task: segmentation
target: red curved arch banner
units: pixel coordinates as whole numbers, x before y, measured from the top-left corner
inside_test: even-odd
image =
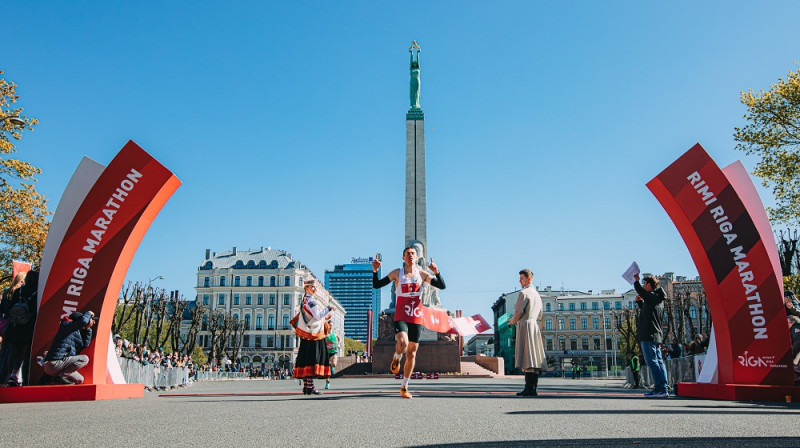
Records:
[[[738,171],[721,169],[698,143],[647,184],[669,215],[687,246],[700,275],[709,305],[717,348],[718,380],[719,385],[761,385],[790,386],[794,384],[791,354],[791,344],[782,297],[782,280],[774,265],[774,246],[768,224],[764,229],[762,216],[752,216],[751,211],[765,214],[760,200],[749,191],[738,192],[735,185],[742,185],[741,179],[731,179]],[[710,391],[716,385],[706,385]]]
[[[37,385],[43,371],[35,359],[49,349],[56,335],[61,319],[74,311],[94,311],[99,317],[90,347],[82,353],[89,355],[90,363],[79,372],[85,377],[85,385],[108,385],[120,391],[127,385],[112,385],[107,376],[107,366],[110,332],[121,286],[135,252],[154,218],[181,183],[174,174],[132,141],[129,141],[102,172],[80,204],[56,252],[41,295],[31,353],[30,384]],[[73,388],[77,386],[49,386],[48,389]],[[111,396],[93,398],[117,398]]]

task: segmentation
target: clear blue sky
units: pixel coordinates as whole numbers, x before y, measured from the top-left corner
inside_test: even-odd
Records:
[[[676,229],[644,184],[698,141],[722,167],[740,158],[750,170],[756,161],[734,150],[733,129],[743,124],[740,90],[765,88],[795,68],[800,56],[797,26],[800,2],[637,2],[428,2],[419,4],[380,2],[2,2],[3,32],[0,67],[16,83],[24,111],[41,122],[18,146],[19,156],[44,169],[38,186],[55,207],[67,182],[83,154],[105,164],[131,138],[171,169],[184,182],[151,226],[127,274],[130,281],[165,276],[157,285],[193,298],[197,272],[206,248],[217,251],[268,246],[287,250],[321,276],[336,264],[382,252],[386,267],[399,267],[404,235],[405,113],[408,108],[408,46],[415,39],[422,45],[422,106],[426,115],[429,248],[448,282],[442,297],[445,307],[491,316],[490,306],[501,293],[516,289],[519,269],[532,268],[536,285],[582,290],[628,289],[620,274],[636,259],[645,271],[694,276],[697,271]],[[770,204],[769,191],[761,189],[763,200]]]

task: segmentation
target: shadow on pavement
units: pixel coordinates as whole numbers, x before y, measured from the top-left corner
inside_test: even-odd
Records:
[[[470,443],[439,444],[427,445],[416,445],[416,447],[465,447],[469,448],[502,447],[579,447],[591,446],[595,447],[628,446],[632,445],[653,448],[675,448],[676,446],[696,448],[727,446],[739,446],[751,448],[800,447],[800,437],[784,437],[760,438],[742,437],[726,438],[638,438],[594,439],[550,440],[489,441]]]
[[[689,415],[693,414],[704,415],[708,415],[710,411],[704,410],[696,410],[672,407],[650,410],[609,410],[605,409],[601,410],[553,410],[549,409],[543,410],[511,411],[506,413],[508,415],[569,415],[584,414],[607,415],[611,414],[620,415],[639,415],[646,414],[662,416],[663,415]],[[793,415],[800,416],[800,411],[778,411],[750,410],[739,408],[730,408],[733,410],[717,411],[715,415]]]

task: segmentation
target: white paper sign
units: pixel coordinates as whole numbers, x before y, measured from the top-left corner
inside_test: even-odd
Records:
[[[640,273],[640,269],[637,263],[634,261],[630,267],[621,275],[629,284],[633,285],[635,280],[634,277],[635,275]]]

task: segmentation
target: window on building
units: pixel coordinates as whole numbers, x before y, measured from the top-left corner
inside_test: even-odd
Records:
[[[559,346],[559,350],[562,351],[566,350],[566,340],[564,337],[560,337],[558,342]]]
[[[252,276],[247,276],[246,279],[246,286],[252,286]]]
[[[269,299],[269,305],[275,306],[276,298],[275,294],[270,294]]]
[[[264,298],[263,294],[258,294],[257,297],[257,305],[263,305],[264,303],[263,297]]]
[[[546,325],[546,330],[552,330],[552,319],[546,319],[545,323]]]
[[[589,350],[589,339],[587,336],[583,336],[581,340],[581,350]]]
[[[274,346],[275,340],[273,335],[267,335],[267,347],[269,348],[273,348]]]
[[[210,298],[208,294],[204,294],[203,297],[203,305],[208,306],[209,304]]]
[[[259,348],[262,347],[262,336],[258,335],[256,335],[255,338],[255,347]]]
[[[574,311],[575,309],[575,303],[569,303],[569,309],[570,311]]]
[[[620,310],[622,309],[622,302],[620,301],[615,301],[615,309]]]
[[[239,294],[233,294],[233,305],[239,305],[240,303],[239,304],[240,299]]]
[[[605,350],[613,350],[614,348],[612,343],[612,339],[609,337],[607,337],[606,340],[606,345]]]
[[[605,317],[604,322],[606,330],[611,328],[611,318],[609,317]]]
[[[290,321],[289,316],[288,314],[284,314],[283,317],[282,321],[283,319],[282,328],[284,329],[288,329],[290,325],[289,322]]]
[[[203,286],[205,287],[209,287],[210,285],[210,278],[205,276]]]
[[[558,305],[558,309],[559,311],[563,311],[564,310],[563,303],[559,303]]]
[[[264,278],[263,276],[259,276],[258,279],[258,286],[264,286]]]
[[[268,317],[268,330],[274,330],[275,328],[275,316],[271,314]]]
[[[225,305],[225,294],[219,294],[218,299],[218,305]]]
[[[592,302],[592,310],[597,310],[599,309],[598,304],[598,302]]]
[[[549,303],[548,302],[545,306],[546,312],[550,312],[551,310],[551,304]]]
[[[208,315],[203,315],[202,319],[201,330],[203,331],[207,331],[208,329]]]
[[[222,276],[219,279],[219,286],[225,286],[226,284],[226,277]]]
[[[270,286],[276,286],[276,277],[272,276],[270,278]]]
[[[240,283],[240,276],[235,276],[234,281],[234,286],[241,286]]]
[[[629,309],[633,309],[633,301],[628,301],[628,307]]]
[[[565,328],[565,323],[564,319],[560,319],[559,318],[558,323],[559,330],[564,330]]]
[[[251,319],[249,312],[248,314],[245,314],[245,326],[246,330],[248,330],[250,329]]]
[[[588,318],[586,317],[581,317],[581,329],[583,330],[587,330],[588,328]],[[587,344],[588,346],[588,343]]]
[[[234,313],[233,316],[236,321],[238,321],[239,318],[239,314],[238,313]]]
[[[290,305],[291,303],[291,295],[289,294],[284,294],[283,306],[284,305]]]
[[[284,286],[291,286],[291,278],[289,276],[285,276],[284,281]]]
[[[250,339],[249,335],[245,335],[243,336],[242,345],[244,347],[250,347]]]
[[[609,310],[610,308],[610,303],[608,301],[604,301],[603,303],[603,307],[605,310]]]
[[[553,340],[549,338],[547,339],[546,340],[546,350],[548,351],[552,351],[553,349]]]
[[[587,308],[587,306],[586,302],[581,302],[580,307],[581,310],[586,310]]]
[[[599,329],[599,318],[597,317],[593,317],[592,320],[592,328],[596,330]]]
[[[569,320],[570,330],[576,330],[576,319],[573,318]]]
[[[696,308],[696,307],[692,305],[689,309],[690,314],[690,318],[695,319],[697,315]]]
[[[570,350],[578,350],[578,342],[577,337],[574,337],[570,338]]]
[[[601,342],[599,337],[597,337],[593,339],[593,350],[597,351],[601,350]]]
[[[245,297],[245,305],[251,305],[252,303],[252,295],[250,294],[246,294]]]
[[[256,318],[256,330],[262,330],[263,326],[263,316],[259,314]]]

